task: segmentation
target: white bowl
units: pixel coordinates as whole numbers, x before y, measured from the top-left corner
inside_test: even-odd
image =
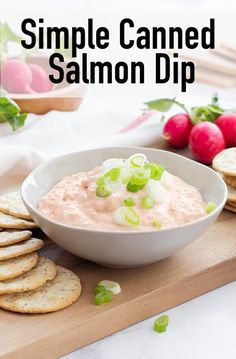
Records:
[[[227,189],[225,183],[216,172],[205,166],[186,158],[167,151],[133,147],[117,147],[113,148],[100,148],[68,154],[48,161],[39,166],[27,177],[22,186],[22,198],[34,220],[47,235],[60,246],[78,256],[106,266],[115,267],[134,267],[147,265],[172,255],[204,233],[219,214],[223,208],[227,197]],[[77,228],[56,222],[44,216],[38,211],[37,206],[40,199],[45,194],[64,176],[73,174],[80,171],[87,171],[100,164],[105,160],[112,157],[127,158],[132,154],[141,152],[145,154],[150,161],[159,163],[164,165],[166,169],[199,189],[206,203],[211,201],[217,204],[217,209],[212,213],[194,222],[173,228],[156,231],[136,232],[122,231],[118,232],[104,231]]]

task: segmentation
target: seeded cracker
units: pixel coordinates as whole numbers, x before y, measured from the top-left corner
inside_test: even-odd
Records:
[[[228,193],[227,200],[229,201],[236,202],[236,188],[235,188],[230,185],[226,183],[228,191]]]
[[[45,257],[39,257],[37,265],[31,270],[15,278],[9,279],[10,280],[0,282],[0,294],[9,293],[23,292],[35,289],[43,285],[47,280],[51,280],[55,277],[57,270],[56,265],[49,259]]]
[[[82,288],[78,276],[69,270],[62,267],[58,266],[58,271],[56,277],[51,281],[46,282],[43,286],[35,290],[22,293],[9,294],[5,294],[0,296],[0,307],[11,311],[25,313],[44,313],[57,311],[62,309],[70,305],[78,299],[81,293]]]
[[[28,239],[31,238],[32,234],[32,232],[26,230],[24,231],[7,230],[5,231],[0,232],[0,247],[9,245],[23,241]]]
[[[225,175],[224,174],[224,178],[227,183],[231,185],[231,186],[236,188],[236,177]]]
[[[19,192],[11,192],[9,193],[3,194],[0,198],[0,209],[3,213],[7,214],[24,219],[28,219],[28,220],[32,219],[32,218],[25,206],[21,198],[21,196]]]
[[[14,258],[5,260],[4,261],[0,261],[0,281],[1,281],[16,277],[30,270],[34,267],[35,267],[38,261],[38,256],[37,252],[34,252]]]
[[[236,213],[236,207],[234,207],[228,204],[225,205],[225,209],[226,209],[234,213]]]
[[[236,208],[236,202],[231,201],[227,201],[226,205],[227,204],[228,205]]]
[[[229,148],[219,153],[213,160],[213,161],[212,165],[215,170],[220,172],[228,176],[236,176],[236,147],[232,147],[234,148]]]
[[[43,240],[35,238],[30,239],[20,243],[15,244],[10,246],[2,247],[0,249],[0,261],[6,259],[13,258],[29,253],[33,252],[40,249],[44,246],[44,244]]]
[[[37,228],[37,225],[32,221],[30,221],[22,219],[9,215],[0,212],[0,226],[1,228],[12,229],[26,229]]]

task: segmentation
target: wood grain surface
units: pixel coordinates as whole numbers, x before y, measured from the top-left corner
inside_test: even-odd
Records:
[[[236,216],[224,210],[215,224],[200,238],[183,249],[176,255],[152,265],[136,269],[107,269],[78,258],[61,249],[46,238],[44,249],[40,252],[54,260],[59,264],[71,269],[78,274],[81,279],[83,288],[81,297],[78,301],[68,308],[55,313],[40,315],[32,315],[18,314],[0,310],[0,358],[17,359],[21,358],[28,359],[53,359],[81,347],[177,305],[236,279],[236,238],[235,234],[236,222]],[[113,302],[99,306],[93,305],[93,289],[101,279],[111,279],[119,282],[122,288],[122,293],[114,297]],[[158,147],[164,147],[159,142]]]

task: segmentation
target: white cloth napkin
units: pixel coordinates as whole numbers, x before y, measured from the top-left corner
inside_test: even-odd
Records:
[[[160,121],[161,115],[153,112],[143,115],[141,108],[143,107],[142,103],[109,100],[105,101],[88,99],[83,104],[79,110],[74,112],[60,112],[52,111],[45,115],[38,116],[34,115],[29,115],[25,127],[13,133],[7,124],[0,124],[0,191],[3,192],[10,189],[18,187],[29,173],[45,159],[60,155],[66,153],[92,147],[121,146],[128,145],[145,146],[153,144],[161,134],[162,125]]]
[[[18,189],[20,185],[26,176],[45,159],[34,149],[28,146],[0,145],[0,192],[3,192],[7,190],[11,190]]]

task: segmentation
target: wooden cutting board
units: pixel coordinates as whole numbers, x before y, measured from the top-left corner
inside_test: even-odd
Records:
[[[104,268],[78,258],[61,249],[48,240],[42,253],[56,261],[56,263],[71,269],[80,276],[83,288],[81,297],[78,301],[68,308],[55,313],[40,315],[33,315],[17,314],[0,310],[0,358],[17,359],[21,358],[28,359],[53,359],[72,351],[161,312],[225,284],[236,279],[236,215],[227,211],[223,211],[218,220],[203,236],[182,250],[174,256],[152,265],[136,269],[121,269],[117,270]],[[122,293],[114,297],[113,302],[99,306],[93,305],[93,289],[101,279],[110,279],[120,282],[122,289]]]
[[[11,313],[0,309],[0,358],[17,359],[21,358],[28,359],[53,359],[97,340],[193,298],[236,279],[236,238],[235,234],[236,222],[236,216],[225,210],[220,216],[217,222],[208,231],[204,236],[197,240],[174,256],[153,265],[137,269],[117,270],[104,268],[77,258],[52,244],[48,243],[46,248],[41,251],[59,264],[72,269],[80,276],[82,282],[83,290],[81,297],[77,302],[68,308],[55,313],[40,315],[28,315]],[[122,293],[114,297],[113,302],[98,307],[93,304],[93,289],[100,279],[110,279],[120,282],[122,289]]]

